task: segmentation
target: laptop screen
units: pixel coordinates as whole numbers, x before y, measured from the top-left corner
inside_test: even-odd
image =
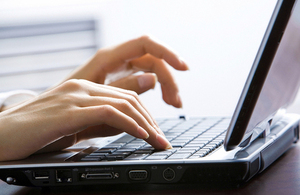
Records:
[[[243,147],[250,143],[254,139],[262,132],[264,131],[267,123],[271,122],[278,111],[287,107],[293,102],[297,93],[300,83],[300,2],[296,1],[294,6],[290,3],[293,1],[279,1],[275,9],[273,17],[271,21],[260,49],[262,54],[258,54],[250,73],[230,126],[225,141],[225,149],[229,150],[239,146]],[[293,7],[292,14],[289,13]]]

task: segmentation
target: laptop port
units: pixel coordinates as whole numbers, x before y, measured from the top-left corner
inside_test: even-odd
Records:
[[[61,170],[56,170],[56,182],[59,183],[71,183],[72,181],[72,171],[68,169],[65,169]]]
[[[175,171],[171,168],[167,167],[169,168],[166,168],[163,172],[163,178],[168,181],[172,181],[175,177]]]
[[[130,171],[129,172],[129,177],[131,180],[138,181],[146,180],[148,176],[148,174],[147,170],[132,170]]]
[[[107,180],[112,179],[114,178],[114,174],[112,173],[85,173],[87,174],[83,173],[82,172],[81,177],[82,179],[93,180]]]
[[[49,171],[45,171],[41,170],[39,171],[34,171],[33,174],[33,178],[36,180],[46,180],[50,178]]]

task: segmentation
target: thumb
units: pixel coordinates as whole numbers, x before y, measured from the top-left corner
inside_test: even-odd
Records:
[[[139,94],[140,94],[154,88],[157,81],[157,77],[155,74],[151,73],[143,73],[145,74],[137,75],[131,75],[129,76],[108,84],[112,86],[121,88],[134,91]]]

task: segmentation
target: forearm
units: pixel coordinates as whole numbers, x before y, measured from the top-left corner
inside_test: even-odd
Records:
[[[45,119],[45,121],[37,115],[34,114],[27,111],[20,110],[18,109],[19,105],[15,107],[0,113],[0,161],[13,160],[25,158],[44,147],[46,145],[56,140],[60,136],[58,132],[53,131],[49,125]]]

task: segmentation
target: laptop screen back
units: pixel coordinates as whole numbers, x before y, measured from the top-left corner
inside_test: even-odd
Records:
[[[255,61],[247,81],[239,103],[228,131],[225,141],[225,149],[229,150],[238,146],[245,146],[257,137],[253,134],[258,135],[265,130],[264,128],[268,122],[272,121],[273,118],[279,109],[284,109],[293,102],[297,93],[300,83],[300,2],[296,0],[294,7],[287,4],[292,1],[283,1],[279,12],[277,13],[275,8],[274,14],[277,14],[276,19],[273,23],[271,21],[268,29],[272,28],[269,34],[266,32],[267,39],[265,46],[263,42],[260,51],[263,47],[264,52],[260,55],[259,52]],[[286,27],[282,26],[288,21]],[[293,10],[290,16],[290,11],[293,7]],[[280,7],[280,1],[277,7]]]

